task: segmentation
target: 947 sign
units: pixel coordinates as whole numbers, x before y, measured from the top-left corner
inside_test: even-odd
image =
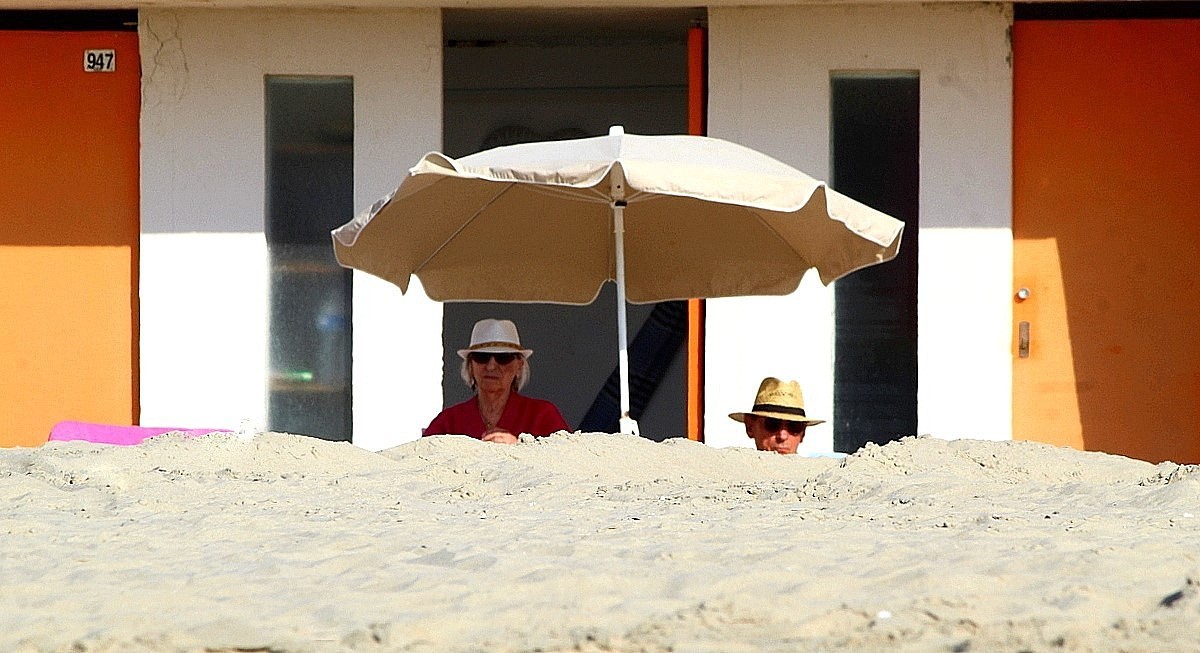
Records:
[[[85,72],[115,72],[115,50],[109,49],[93,49],[84,51],[83,68]]]

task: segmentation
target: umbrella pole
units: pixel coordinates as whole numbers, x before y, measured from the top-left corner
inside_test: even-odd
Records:
[[[630,415],[629,374],[627,343],[627,329],[625,289],[625,274],[623,232],[623,212],[626,204],[624,200],[613,201],[614,232],[616,259],[617,314],[618,326],[618,361],[620,385],[620,406],[619,429],[621,433],[640,435],[637,423]]]

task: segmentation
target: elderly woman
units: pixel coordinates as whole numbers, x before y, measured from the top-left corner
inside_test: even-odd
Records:
[[[508,320],[484,319],[474,324],[469,347],[457,351],[462,360],[461,377],[476,394],[468,400],[444,409],[423,431],[423,435],[461,434],[491,442],[516,443],[520,433],[543,436],[570,428],[555,405],[550,402],[521,395],[519,391],[529,379],[530,371],[527,359],[534,353],[521,347],[515,323]]]

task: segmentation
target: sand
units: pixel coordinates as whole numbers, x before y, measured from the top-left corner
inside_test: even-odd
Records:
[[[378,453],[300,436],[266,433],[251,437],[222,434],[191,438],[168,434],[131,447],[56,441],[38,449],[0,449],[0,496],[6,512],[0,525],[0,651],[1197,651],[1200,645],[1200,470],[1027,443],[909,438],[839,459],[788,457],[742,449],[717,449],[680,439],[658,443],[625,435],[577,434],[501,446],[454,436],[428,438]]]

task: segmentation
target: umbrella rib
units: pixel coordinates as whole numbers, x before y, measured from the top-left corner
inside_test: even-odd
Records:
[[[474,212],[467,220],[463,221],[455,231],[437,248],[413,270],[414,274],[421,270],[482,213],[509,191],[513,189],[518,182],[510,182],[502,185],[502,189]],[[560,190],[554,187],[538,186],[533,186],[532,190],[548,195],[579,199],[579,193],[566,190]],[[591,196],[601,203],[609,201],[606,195],[592,188],[583,189],[589,191]]]
[[[538,185],[530,185],[530,191],[554,197],[585,201],[591,199],[598,202],[607,203],[611,201],[611,197],[597,186],[579,188],[570,186]],[[635,190],[626,197],[626,202],[643,201],[658,199],[662,197]],[[515,183],[529,183],[527,182],[511,182]]]
[[[559,197],[576,200],[594,198],[598,203],[602,202],[606,204],[609,200],[607,194],[600,192],[594,187],[580,189],[571,187],[547,186],[535,186],[529,188],[534,192],[555,197]]]
[[[757,210],[752,207],[742,207],[747,211],[753,215],[754,219],[758,221],[764,228],[772,234],[789,250],[795,254],[810,267],[813,267],[808,256],[796,249],[788,239]]]
[[[413,269],[413,275],[422,269],[434,258],[468,226],[494,203],[513,188],[513,184],[509,183],[503,185],[500,192],[496,194],[490,199],[482,205],[467,219],[460,224],[457,229],[438,246],[429,256]]]

